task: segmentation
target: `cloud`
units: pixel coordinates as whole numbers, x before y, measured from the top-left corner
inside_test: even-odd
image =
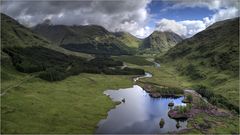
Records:
[[[218,21],[220,21],[236,17],[238,16],[238,11],[236,8],[232,7],[233,8],[223,9],[220,10],[211,17],[206,17],[201,20],[189,20],[179,21],[171,20],[164,18],[160,20],[156,23],[156,30],[163,31],[171,31],[176,33],[179,35],[186,37],[190,37],[199,32],[205,29],[209,26]]]
[[[217,10],[219,11],[218,12],[214,14],[211,18],[207,17],[203,18],[204,23],[205,21],[206,26],[208,26],[214,23],[215,22],[224,20],[240,16],[238,14],[239,10],[237,8],[233,7],[230,8]]]
[[[173,1],[173,5],[162,10],[166,11],[168,10],[175,9],[189,7],[208,7],[209,9],[214,11],[215,13],[211,16],[206,17],[200,20],[188,20],[180,21],[170,20],[165,18],[158,21],[156,25],[156,29],[160,31],[172,31],[182,36],[186,37],[190,37],[199,32],[205,29],[209,26],[218,21],[220,21],[240,16],[238,14],[239,10],[237,6],[238,6],[238,1],[236,0],[199,0],[193,1],[180,0],[176,1]]]
[[[90,1],[3,1],[1,7],[1,12],[5,13],[10,16],[16,19],[21,23],[25,25],[32,26],[42,22],[46,19],[50,19],[53,24],[78,25],[84,25],[93,24],[100,25],[104,27],[110,31],[126,31],[131,33],[139,37],[145,37],[148,30],[145,28],[149,19],[149,14],[147,10],[147,5],[152,1],[148,0],[144,0],[132,1],[128,0],[118,1],[102,1],[92,0]]]
[[[180,23],[175,21],[176,20],[171,20],[164,18],[165,19],[161,19],[158,23],[157,21],[156,28],[156,30],[163,31],[171,31],[177,33],[178,35],[185,36],[187,33],[187,27]]]
[[[210,10],[220,10],[218,9],[233,7],[238,8],[238,4],[239,4],[238,0],[173,0],[175,1],[170,1],[172,5],[173,6],[170,6],[164,9],[161,10],[164,11],[165,11],[173,9],[177,9],[189,7],[195,8],[193,7],[206,7]]]
[[[53,24],[78,25],[87,25],[91,24],[100,25],[113,32],[120,31],[125,31],[130,33],[140,38],[143,38],[151,34],[154,30],[167,31],[172,31],[176,33],[185,37],[190,37],[198,32],[203,30],[207,27],[215,22],[235,17],[237,17],[239,12],[238,5],[238,0],[195,0],[193,1],[187,0],[167,1],[172,4],[170,6],[162,10],[166,11],[174,9],[189,7],[206,7],[209,9],[214,11],[214,15],[210,16],[206,16],[205,18],[197,20],[188,20],[180,21],[170,20],[166,18],[159,20],[156,24],[156,28],[152,28],[148,27],[148,23],[155,19],[153,14],[149,14],[148,4],[152,1],[150,0],[133,0],[111,1],[98,0],[78,1],[12,1],[2,1],[1,6],[1,12],[5,13],[10,16],[16,19],[21,23],[27,26],[33,26],[44,21],[46,19],[50,19]]]

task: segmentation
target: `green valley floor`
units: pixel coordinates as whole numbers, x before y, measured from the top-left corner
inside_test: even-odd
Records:
[[[109,110],[114,107],[116,103],[112,102],[111,99],[104,95],[103,92],[108,89],[115,89],[127,87],[132,87],[132,81],[130,76],[105,75],[99,74],[98,75],[92,74],[81,74],[77,76],[72,76],[62,81],[51,83],[38,78],[24,79],[30,77],[26,74],[20,73],[16,71],[8,69],[8,73],[15,73],[13,74],[8,74],[8,77],[11,77],[11,80],[7,80],[0,82],[2,83],[1,88],[2,92],[10,86],[12,87],[7,91],[5,95],[1,96],[1,133],[94,133],[98,122],[106,117]]]
[[[15,70],[11,67],[3,67],[1,70],[2,74],[1,87],[1,93],[7,90],[6,94],[1,96],[1,133],[94,133],[98,122],[102,119],[106,118],[108,112],[111,108],[115,107],[116,103],[112,102],[110,98],[103,94],[105,90],[131,87],[133,85],[132,76],[113,75],[93,74],[86,74],[84,73],[76,76],[72,76],[62,81],[54,82],[48,82],[35,77],[28,74],[20,73]],[[189,120],[188,126],[190,130],[185,131],[184,133],[239,133],[239,117],[235,115],[230,117],[222,117],[210,116],[204,113]],[[172,66],[161,64],[160,68],[150,65],[144,58],[142,62],[147,64],[147,66],[141,65],[142,66],[136,65],[130,63],[126,63],[128,66],[142,68],[153,74],[153,78],[145,78],[140,81],[147,83],[152,83],[163,86],[171,87],[175,87],[183,89],[191,88],[196,82],[190,81],[187,77],[178,75]],[[213,125],[205,131],[195,128],[194,125],[204,123],[205,118]],[[141,63],[140,59],[137,57],[138,63]]]

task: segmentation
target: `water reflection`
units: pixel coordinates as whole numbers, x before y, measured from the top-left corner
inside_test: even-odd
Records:
[[[120,101],[124,98],[126,102],[116,106],[116,108],[109,111],[107,119],[100,121],[98,125],[99,127],[95,133],[166,133],[180,130],[186,128],[187,122],[185,121],[179,121],[179,126],[181,127],[176,128],[177,121],[168,117],[168,112],[170,108],[167,103],[173,102],[175,106],[178,105],[186,105],[182,103],[183,97],[175,98],[151,98],[139,85],[134,85],[133,88],[122,89],[118,90],[110,90],[103,92],[111,97],[113,101]],[[163,118],[165,122],[163,128],[159,128],[159,123],[161,118]]]

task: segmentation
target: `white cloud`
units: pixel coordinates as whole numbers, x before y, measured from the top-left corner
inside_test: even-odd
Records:
[[[1,11],[14,18],[21,22],[23,24],[32,26],[37,24],[43,22],[44,19],[50,19],[53,24],[78,25],[94,24],[103,26],[110,31],[125,31],[130,33],[136,36],[141,37],[148,34],[148,30],[144,28],[146,26],[150,16],[147,10],[147,4],[151,2],[151,0],[141,0],[133,1],[129,0],[115,1],[106,1],[90,0],[88,1],[4,1],[1,6]]]
[[[209,26],[218,21],[220,21],[232,18],[237,17],[239,16],[238,11],[239,13],[238,4],[239,4],[237,0],[200,0],[192,1],[180,0],[178,1],[174,1],[174,5],[170,7],[164,9],[164,11],[174,9],[189,7],[207,7],[215,12],[212,16],[203,18],[204,19],[198,20],[190,20],[178,21],[166,19],[166,18],[159,20],[156,25],[156,29],[162,31],[172,31],[182,36],[186,37],[190,37],[199,32],[205,29]]]
[[[176,1],[171,1],[173,5],[164,9],[161,10],[165,11],[173,9],[177,9],[189,7],[195,8],[193,7],[206,7],[211,10],[220,10],[218,9],[233,7],[238,8],[239,1],[237,0],[174,0]]]
[[[162,19],[158,22],[157,22],[156,26],[156,30],[163,31],[171,31],[177,33],[178,35],[185,36],[187,33],[187,27],[180,23],[175,21],[176,20],[170,20],[163,18],[165,19]]]
[[[237,8],[233,7],[230,8],[217,10],[219,11],[211,17],[213,18],[204,18],[205,21],[209,23],[208,24],[207,26],[210,26],[208,25],[215,23],[213,22],[221,21],[227,19],[233,18],[238,16],[238,12],[239,12]]]
[[[183,36],[188,37],[189,37],[205,29],[206,27],[206,26],[203,21],[199,20],[187,20],[183,21],[179,21],[181,22],[178,22],[187,28],[187,33]]]
[[[152,1],[150,0],[129,0],[115,1],[89,0],[87,1],[19,1],[3,1],[1,4],[1,11],[12,17],[16,19],[22,23],[28,26],[32,26],[38,23],[42,22],[46,19],[51,19],[52,24],[79,25],[87,25],[91,24],[100,25],[113,32],[118,31],[125,31],[130,33],[140,38],[143,38],[151,34],[155,28],[151,28],[147,27],[148,23],[151,19],[154,19],[154,15],[149,14],[147,5]],[[173,5],[164,9],[165,11],[173,9],[183,8],[188,7],[206,7],[211,10],[213,10],[215,14],[211,16],[206,16],[205,18],[197,20],[188,20],[180,21],[170,20],[166,18],[159,20],[156,24],[156,29],[163,31],[172,31],[182,36],[189,37],[204,29],[215,22],[239,16],[238,15],[239,10],[238,4],[238,0],[177,0],[173,1],[169,1]]]

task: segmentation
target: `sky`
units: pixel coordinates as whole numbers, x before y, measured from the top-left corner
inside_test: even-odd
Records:
[[[10,0],[4,1],[1,1],[1,12],[10,16],[17,20],[22,24],[28,27],[32,27],[42,22],[47,19],[51,19],[51,24],[78,25],[89,25],[93,24],[102,26],[112,32],[117,32],[121,31],[128,32],[139,38],[144,38],[150,35],[154,31],[172,31],[183,37],[190,37],[203,30],[210,25],[218,21],[233,18],[239,16],[239,4],[238,0],[79,0],[69,1],[59,0],[61,1],[53,0],[40,0],[36,1],[30,0],[22,1],[24,0]]]

